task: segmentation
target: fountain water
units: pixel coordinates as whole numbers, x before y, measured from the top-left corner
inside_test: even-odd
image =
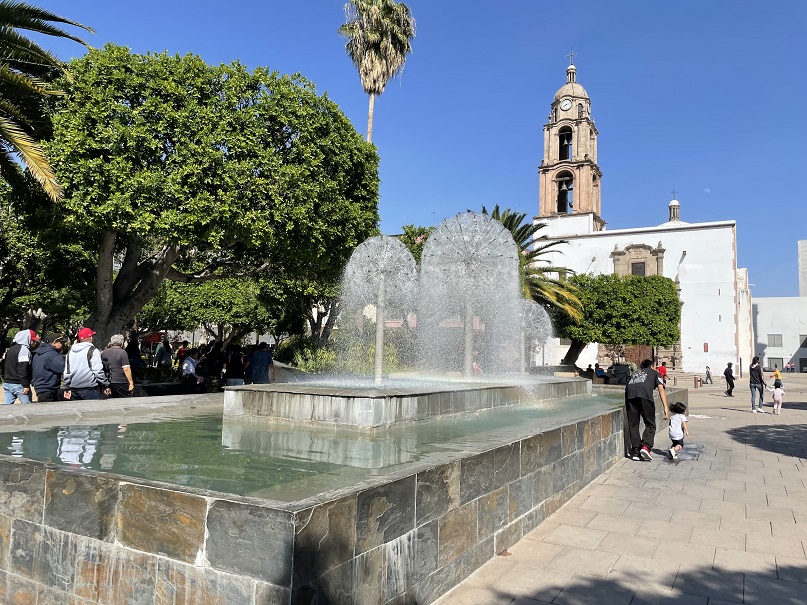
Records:
[[[507,348],[518,342],[517,310],[519,306],[519,260],[518,249],[510,233],[497,221],[484,214],[465,212],[444,220],[427,241],[423,253],[421,275],[420,304],[418,309],[420,357],[423,369],[446,368],[446,364],[455,361],[457,348],[462,352],[461,371],[465,377],[472,376],[475,350],[488,368],[503,369],[508,365],[506,358]],[[461,348],[457,346],[456,332],[462,328]],[[479,332],[478,340],[483,342],[475,342],[475,331]]]
[[[367,240],[358,246],[349,259],[342,283],[342,314],[360,313],[366,305],[373,305],[375,326],[374,343],[374,384],[381,384],[383,375],[384,325],[387,308],[402,309],[408,306],[415,292],[417,277],[415,262],[410,252],[398,238],[387,236],[377,236]],[[348,337],[348,348],[352,339]]]

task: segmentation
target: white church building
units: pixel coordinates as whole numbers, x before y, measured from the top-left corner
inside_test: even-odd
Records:
[[[576,80],[576,68],[571,64],[567,70],[567,82],[555,94],[544,133],[544,156],[539,169],[539,213],[534,220],[548,224],[538,234],[569,241],[554,262],[577,273],[633,275],[661,275],[676,281],[681,303],[681,341],[660,353],[660,360],[680,370],[702,374],[707,364],[719,376],[729,361],[741,369],[747,366],[754,352],[751,300],[747,271],[737,267],[736,223],[732,220],[703,223],[689,223],[681,220],[681,204],[676,200],[670,201],[666,220],[657,225],[607,231],[601,208],[601,171],[597,162],[597,131],[591,116],[591,101],[586,91]],[[556,364],[564,357],[569,344],[552,338],[542,356],[545,363]],[[599,348],[595,342],[584,349],[576,364],[582,367],[600,361]]]

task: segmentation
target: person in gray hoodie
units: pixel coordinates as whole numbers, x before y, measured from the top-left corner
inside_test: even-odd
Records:
[[[62,375],[65,368],[65,359],[62,353],[66,340],[65,336],[59,333],[55,333],[48,336],[43,343],[33,352],[32,369],[32,382],[38,402],[51,402],[56,401]]]
[[[67,357],[64,376],[65,392],[65,398],[82,400],[103,399],[101,389],[106,390],[110,386],[103,368],[100,351],[91,343],[95,332],[91,329],[86,327],[79,330],[77,334],[78,342],[71,347]]]

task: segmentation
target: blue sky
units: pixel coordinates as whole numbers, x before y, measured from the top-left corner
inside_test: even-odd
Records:
[[[373,137],[381,158],[381,228],[386,233],[399,233],[403,224],[432,225],[456,212],[499,204],[533,215],[538,213],[537,167],[541,161],[544,125],[555,90],[564,84],[570,46],[577,52],[578,79],[592,98],[592,114],[599,132],[599,159],[602,172],[602,212],[610,230],[664,223],[673,187],[681,204],[682,221],[737,220],[739,266],[748,267],[754,296],[797,296],[797,239],[807,239],[807,118],[804,113],[807,96],[807,1],[791,0],[574,1],[508,0],[494,3],[471,0],[409,0],[418,30],[402,78],[391,81],[377,102]],[[38,5],[95,28],[86,40],[96,48],[111,40],[139,52],[197,53],[210,63],[239,60],[251,67],[263,65],[284,73],[300,72],[337,103],[363,134],[366,129],[367,99],[336,31],[345,18],[342,1],[241,1],[228,4],[206,0],[137,1],[133,2],[42,0]],[[62,60],[83,54],[83,48],[69,42],[45,41]]]

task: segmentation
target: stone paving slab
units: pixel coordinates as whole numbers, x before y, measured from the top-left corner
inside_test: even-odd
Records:
[[[669,441],[664,433],[658,434],[652,462],[622,461],[592,483],[511,549],[479,569],[463,583],[437,601],[437,605],[491,604],[500,605],[599,605],[728,605],[738,603],[788,605],[807,605],[807,375],[784,374],[785,400],[782,415],[772,415],[769,399],[764,414],[751,414],[747,383],[739,382],[733,399],[723,397],[721,385],[689,390],[691,436],[684,456],[674,463],[664,456]]]

